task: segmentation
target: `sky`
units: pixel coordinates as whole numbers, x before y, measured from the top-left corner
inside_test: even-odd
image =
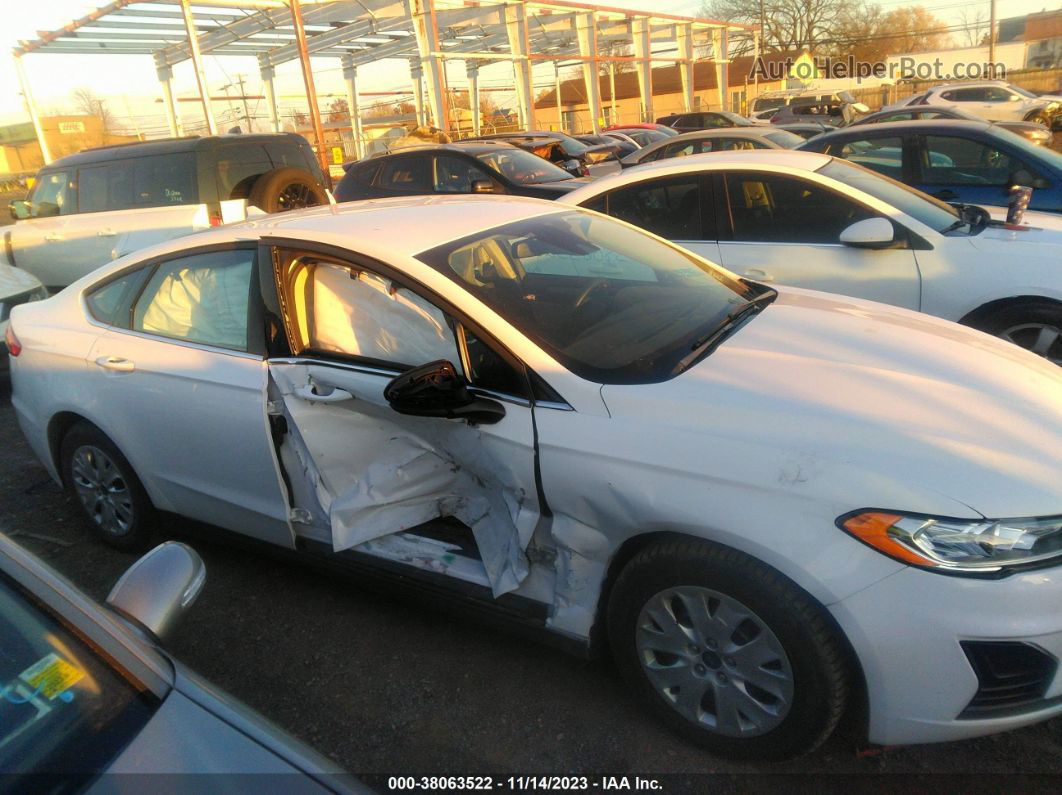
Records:
[[[105,100],[119,127],[155,136],[167,131],[157,76],[150,56],[31,54],[22,59],[39,110],[43,114],[74,111],[71,92],[84,86]],[[0,0],[0,125],[28,121],[12,60],[7,54],[20,40],[37,38],[37,31],[54,30],[104,4],[107,0],[39,0],[35,3]],[[249,57],[206,57],[205,62],[212,94],[222,94],[221,86],[234,85],[242,74],[247,94],[261,94],[256,60]],[[389,60],[358,68],[359,91],[409,91],[408,68],[403,61]],[[283,114],[305,106],[301,75],[297,60],[277,68],[276,87]],[[950,24],[959,24],[961,9],[975,9],[983,5],[987,17],[989,0],[962,3],[954,0],[880,0],[885,9],[920,4]],[[345,91],[337,58],[314,59],[315,85],[323,107],[327,107],[331,95],[343,96]],[[694,16],[702,3],[698,0],[606,0],[602,5]],[[1058,0],[997,0],[997,17],[1002,18],[1058,7]],[[511,65],[497,64],[481,70],[481,87],[507,88],[512,86]],[[196,96],[196,84],[189,61],[174,67],[174,88],[178,97]],[[223,128],[243,111],[239,103],[233,102],[230,107],[216,102],[213,110]],[[182,118],[190,124],[202,122],[196,103],[181,102]],[[465,84],[463,63],[451,64],[448,85],[463,88]],[[552,83],[552,69],[542,65],[535,73],[536,87]],[[251,115],[264,119],[267,112],[262,101],[249,101]],[[491,94],[503,107],[514,100],[511,93],[502,90]],[[363,108],[371,99],[362,97]]]

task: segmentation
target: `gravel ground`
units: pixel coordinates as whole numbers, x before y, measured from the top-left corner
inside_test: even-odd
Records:
[[[846,789],[854,783],[850,775],[905,774],[941,774],[972,774],[963,789],[994,789],[1020,783],[991,774],[1062,775],[1062,719],[996,737],[936,746],[859,750],[854,731],[841,731],[815,754],[782,764],[733,763],[717,759],[671,735],[640,710],[608,662],[585,662],[526,639],[435,610],[422,603],[381,595],[359,587],[357,579],[327,574],[302,563],[247,548],[214,528],[167,519],[167,532],[191,543],[205,559],[209,577],[201,598],[168,645],[175,656],[338,763],[382,788],[388,775],[603,775],[726,774],[710,779],[711,790],[790,789],[808,775]],[[50,480],[23,440],[9,402],[9,381],[0,375],[0,438],[8,438],[7,452],[0,457],[0,527],[100,600],[135,557],[106,548],[87,534],[72,501]],[[707,778],[663,778],[664,791],[705,791]],[[879,778],[879,788],[890,789],[906,776]]]

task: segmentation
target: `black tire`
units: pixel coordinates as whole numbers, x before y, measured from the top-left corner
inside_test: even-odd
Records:
[[[106,435],[90,424],[82,422],[71,427],[62,440],[60,451],[60,472],[65,486],[81,510],[83,516],[97,537],[114,548],[129,551],[144,549],[153,542],[156,512],[147,494],[128,461]],[[92,468],[98,475],[99,488],[93,489],[90,477],[86,479],[87,468]],[[93,499],[91,491],[96,491],[95,504],[90,503]]]
[[[1046,300],[1030,300],[1004,306],[974,321],[971,325],[985,332],[1006,340],[1057,363],[1062,363],[1062,305]]]
[[[822,607],[797,586],[772,568],[738,551],[697,539],[688,538],[663,541],[641,551],[625,566],[613,588],[608,607],[608,633],[615,661],[628,684],[669,727],[714,754],[735,758],[788,759],[815,749],[833,732],[844,711],[850,690],[851,674],[846,647]],[[695,682],[693,670],[699,669],[705,683],[691,685],[690,694],[711,688],[711,695],[693,695],[700,718],[686,717],[649,679],[643,657],[659,668],[661,657],[639,650],[637,636],[658,625],[646,627],[642,610],[675,588],[714,593],[747,610],[767,628],[763,640],[779,642],[785,658],[785,665],[758,668],[789,676],[789,696],[774,702],[776,725],[748,728],[748,683],[741,679],[741,663],[722,655],[727,642],[750,643],[760,635],[739,639],[745,620],[707,646],[719,652],[706,664],[702,661],[709,652],[691,645],[685,659],[676,654],[662,664],[671,671],[687,668],[684,681]],[[725,687],[735,688],[726,699],[734,705],[743,697],[737,714],[747,721],[737,735],[721,733],[708,724],[723,713],[716,705]],[[751,685],[759,700],[768,702],[770,694]],[[670,697],[677,704],[682,695],[678,686]],[[739,655],[744,647],[738,644],[733,654]]]
[[[1024,120],[1027,121],[1042,124],[1050,129],[1051,125],[1051,119],[1046,114],[1038,112],[1030,115]]]
[[[257,178],[249,195],[248,204],[257,207],[267,213],[274,213],[320,205],[327,203],[325,189],[309,171],[293,167],[283,167],[265,173]]]

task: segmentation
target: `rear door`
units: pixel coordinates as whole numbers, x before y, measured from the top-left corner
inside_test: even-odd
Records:
[[[918,136],[916,140],[916,171],[913,186],[944,201],[1003,206],[1009,202],[1009,186],[1017,174],[1022,185],[1042,176],[1033,165],[1008,148],[992,139],[941,134]],[[1037,204],[1037,190],[1029,209],[1042,209]]]
[[[69,225],[77,210],[76,170],[70,169],[59,171],[45,171],[39,174],[30,197],[31,218],[17,221],[10,229],[11,239],[11,251],[15,264],[31,273],[48,287],[64,286],[70,282],[65,277],[66,263],[76,256],[77,245],[71,243]]]
[[[441,300],[419,288],[416,292],[389,267],[346,253],[323,253],[300,243],[278,244],[272,258],[291,354],[268,360],[270,413],[282,418],[286,432],[275,441],[289,489],[295,532],[339,552],[349,549],[490,587],[495,597],[518,588],[529,572],[525,552],[541,515],[535,467],[535,436],[528,380],[521,366],[479,331],[471,329],[443,309]],[[472,425],[464,420],[402,415],[392,409],[383,394],[389,382],[408,368],[440,360],[450,361],[477,391],[504,406],[504,417],[495,424]]]
[[[422,152],[389,158],[382,163],[377,174],[373,195],[380,198],[422,195],[431,195],[434,191],[432,152]]]
[[[729,239],[721,239],[718,245],[723,266],[754,281],[779,283],[874,300],[915,310],[920,309],[920,278],[913,250],[906,246],[877,250],[854,248],[840,243],[839,234],[851,224],[879,215],[848,197],[803,178],[767,172],[719,172],[716,193],[721,201]]]

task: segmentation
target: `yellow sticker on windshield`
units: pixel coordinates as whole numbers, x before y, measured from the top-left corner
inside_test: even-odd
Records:
[[[38,693],[51,700],[65,692],[85,676],[85,672],[52,652],[21,673],[20,678]]]

